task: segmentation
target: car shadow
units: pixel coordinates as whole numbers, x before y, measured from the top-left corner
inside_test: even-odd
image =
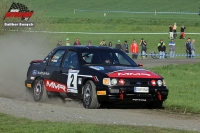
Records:
[[[138,103],[126,104],[122,104],[108,103],[102,103],[100,107],[100,109],[166,109],[164,107],[156,108],[155,107],[149,108],[145,106],[145,104]]]

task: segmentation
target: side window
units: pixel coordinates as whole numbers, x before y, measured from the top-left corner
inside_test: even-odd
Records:
[[[58,50],[51,58],[49,62],[49,66],[60,66],[63,56],[66,50]]]
[[[92,59],[94,54],[93,53],[85,52],[83,53],[82,54],[82,58],[83,64],[88,64],[92,63]]]
[[[117,53],[116,54],[116,55],[118,59],[120,64],[130,65],[131,64],[127,61],[128,60],[124,58],[121,54]]]
[[[77,53],[74,51],[69,51],[64,58],[63,66],[61,67],[68,68],[72,68],[77,69],[79,65]]]

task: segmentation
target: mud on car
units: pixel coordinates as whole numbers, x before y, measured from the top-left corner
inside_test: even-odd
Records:
[[[148,107],[161,107],[163,103],[167,98],[168,94],[168,90],[165,83],[163,77],[149,70],[144,69],[139,65],[134,62],[127,54],[120,50],[112,48],[107,47],[87,46],[62,46],[54,49],[42,60],[35,60],[31,61],[27,73],[27,78],[25,81],[25,86],[29,89],[33,89],[33,97],[36,102],[41,101],[45,99],[51,98],[51,95],[58,94],[64,98],[81,99],[85,108],[94,109],[99,108],[101,104],[106,102],[113,103],[140,103],[144,104]]]

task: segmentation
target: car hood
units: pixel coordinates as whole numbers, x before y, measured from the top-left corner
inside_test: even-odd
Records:
[[[123,78],[154,78],[158,79],[162,78],[161,76],[149,70],[144,69],[140,67],[136,67],[124,66],[88,66],[89,68],[94,69],[97,71],[101,71],[101,72],[106,74],[111,78],[120,78],[118,77]]]

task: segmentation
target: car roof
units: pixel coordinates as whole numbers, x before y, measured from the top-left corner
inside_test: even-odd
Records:
[[[72,49],[76,50],[83,49],[87,49],[98,50],[102,49],[100,50],[110,50],[108,49],[112,50],[110,49],[114,50],[118,50],[118,49],[110,47],[104,46],[89,46],[79,45],[77,46],[62,46],[55,48],[58,49]]]

